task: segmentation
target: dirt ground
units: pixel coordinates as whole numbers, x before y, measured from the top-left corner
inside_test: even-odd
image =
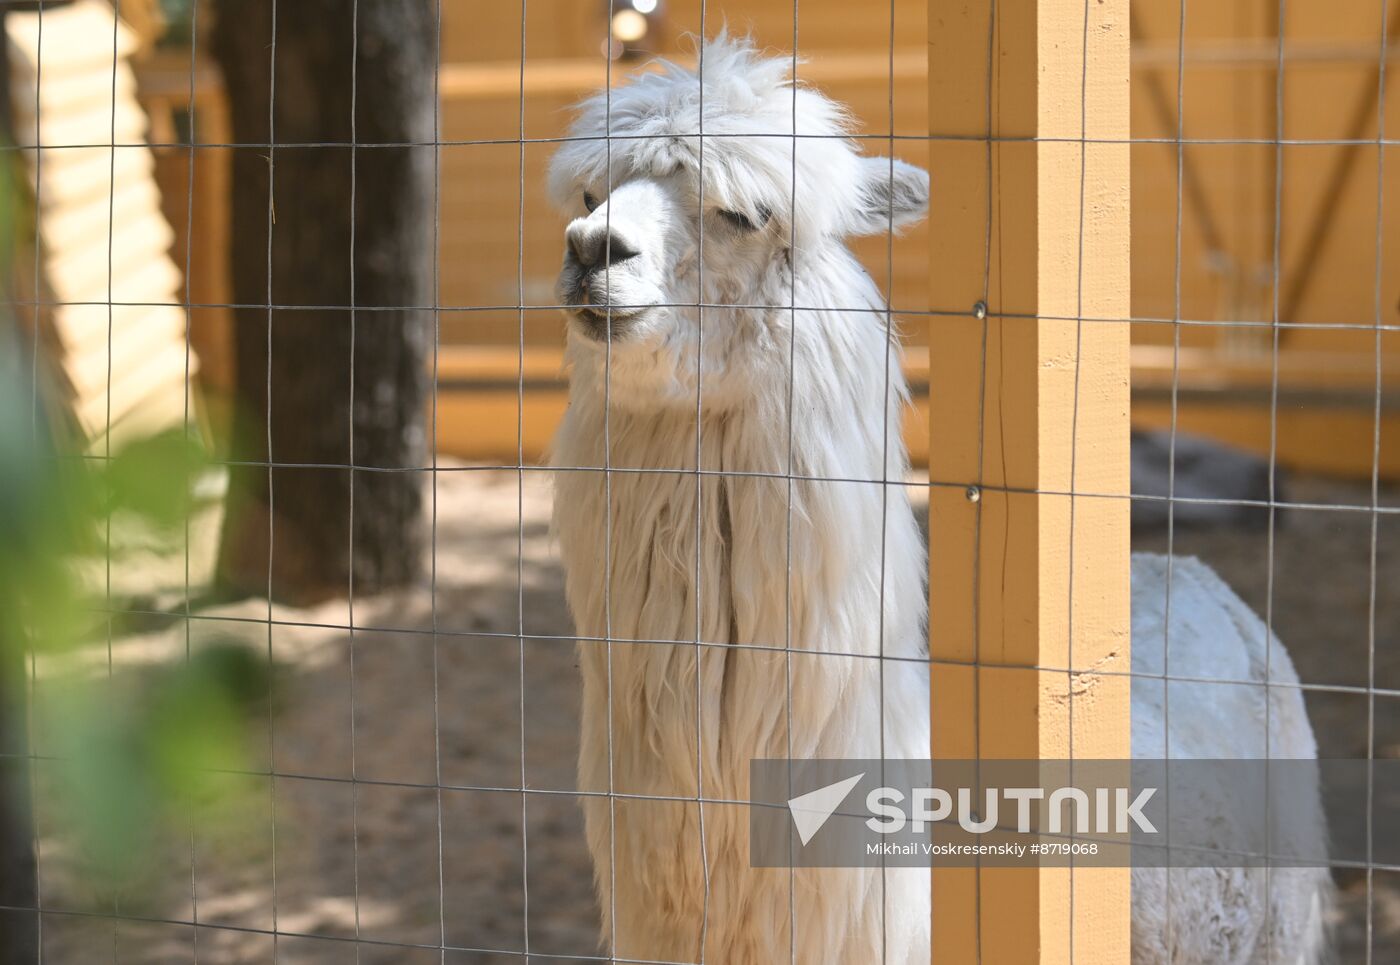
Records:
[[[39,814],[44,906],[73,913],[44,915],[45,963],[211,963],[359,963],[363,965],[520,962],[526,950],[550,962],[598,954],[590,875],[574,784],[579,689],[560,569],[548,536],[549,488],[546,476],[453,466],[437,475],[435,585],[387,598],[354,600],[354,632],[344,603],[297,610],[254,600],[203,610],[190,624],[191,647],[232,639],[274,654],[276,711],[254,741],[254,769],[275,771],[277,779],[228,777],[239,816],[234,834],[181,825],[150,855],[151,881],[139,894],[100,894],[83,879],[82,863],[51,814]],[[1282,512],[1275,532],[1271,618],[1308,683],[1365,688],[1369,677],[1370,514],[1320,509]],[[184,654],[185,623],[155,614],[178,605],[184,564],[135,556],[113,569],[114,593],[133,609],[151,612],[124,620],[112,649],[116,675]],[[1268,529],[1220,528],[1176,532],[1175,550],[1208,560],[1262,613],[1269,603]],[[1379,518],[1374,681],[1378,687],[1400,689],[1400,514]],[[1365,756],[1368,703],[1365,693],[1315,691],[1307,699],[1324,756]],[[1365,961],[1366,877],[1339,871],[1338,962]],[[1372,881],[1375,962],[1400,960],[1400,875],[1376,872]],[[1288,498],[1328,506],[1369,504],[1367,487],[1297,478]],[[1400,758],[1400,717],[1393,699],[1375,699],[1376,755]],[[217,523],[212,512],[196,521],[191,554],[194,593],[208,571]],[[1160,532],[1134,539],[1138,548],[1162,550],[1166,539]],[[112,921],[112,908],[145,922]],[[1400,492],[1382,498],[1400,506]]]

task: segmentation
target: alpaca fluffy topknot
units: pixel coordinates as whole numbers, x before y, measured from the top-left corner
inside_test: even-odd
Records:
[[[858,231],[862,223],[862,160],[850,138],[852,122],[844,107],[793,79],[791,55],[763,55],[748,37],[733,37],[724,32],[701,44],[695,69],[660,59],[618,87],[596,93],[581,103],[566,140],[550,164],[550,188],[554,201],[563,208],[584,190],[605,198],[613,187],[635,177],[665,177],[682,171],[692,177],[705,208],[724,208],[750,216],[771,215],[786,230],[791,227],[801,244],[822,236],[838,236]],[[799,201],[793,224],[793,198]]]

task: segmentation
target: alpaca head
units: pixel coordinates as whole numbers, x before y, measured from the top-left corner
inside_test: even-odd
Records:
[[[890,158],[861,156],[849,136],[850,120],[841,105],[791,80],[792,57],[760,55],[748,40],[721,35],[701,48],[700,67],[693,71],[668,63],[585,100],[566,140],[551,162],[550,185],[554,201],[572,218],[556,295],[569,309],[570,340],[576,356],[612,343],[614,356],[644,355],[651,365],[695,366],[694,350],[702,328],[706,366],[718,359],[732,366],[766,331],[753,306],[767,306],[769,316],[793,303],[793,273],[820,272],[848,237],[894,230],[922,218],[929,198],[926,172]]]

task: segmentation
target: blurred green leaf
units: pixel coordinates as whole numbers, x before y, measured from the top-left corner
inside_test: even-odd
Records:
[[[190,660],[152,669],[131,689],[113,688],[106,679],[73,673],[48,698],[42,731],[57,753],[51,792],[41,800],[73,834],[94,882],[109,887],[130,886],[148,872],[151,849],[164,827],[197,824],[208,828],[237,815],[255,785],[249,771],[249,715],[266,706],[267,668],[254,653],[239,644],[212,644],[191,655]]]
[[[195,439],[177,428],[139,440],[121,448],[99,471],[108,513],[130,512],[163,531],[170,531],[185,519],[189,509],[188,486],[205,462],[202,448]]]
[[[13,674],[34,654],[35,684],[42,694],[45,778],[37,804],[72,838],[91,884],[126,888],[149,870],[153,845],[168,827],[183,827],[212,811],[226,826],[245,801],[250,779],[229,779],[251,769],[250,719],[266,715],[269,679],[265,658],[242,644],[206,642],[162,665],[128,664],[113,671],[106,650],[106,624],[81,576],[83,560],[114,549],[104,544],[108,520],[120,518],[124,526],[162,538],[175,533],[190,512],[190,484],[206,471],[207,461],[197,442],[178,430],[129,444],[107,461],[56,452],[33,411],[33,387],[5,341],[14,331],[0,318],[0,659],[10,678],[1,680],[0,699],[20,707],[27,698],[24,677]]]

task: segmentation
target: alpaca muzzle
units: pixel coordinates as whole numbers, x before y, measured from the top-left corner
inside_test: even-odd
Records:
[[[627,335],[642,312],[636,309],[610,309],[604,304],[595,308],[587,307],[573,309],[570,314],[580,332],[594,341],[615,341]]]
[[[584,265],[571,250],[565,257],[565,264],[559,280],[558,291],[561,303],[579,331],[587,337],[597,341],[617,340],[627,334],[648,309],[648,304],[638,303],[634,286],[628,283],[635,280],[631,266],[621,267],[615,257],[612,264]]]

